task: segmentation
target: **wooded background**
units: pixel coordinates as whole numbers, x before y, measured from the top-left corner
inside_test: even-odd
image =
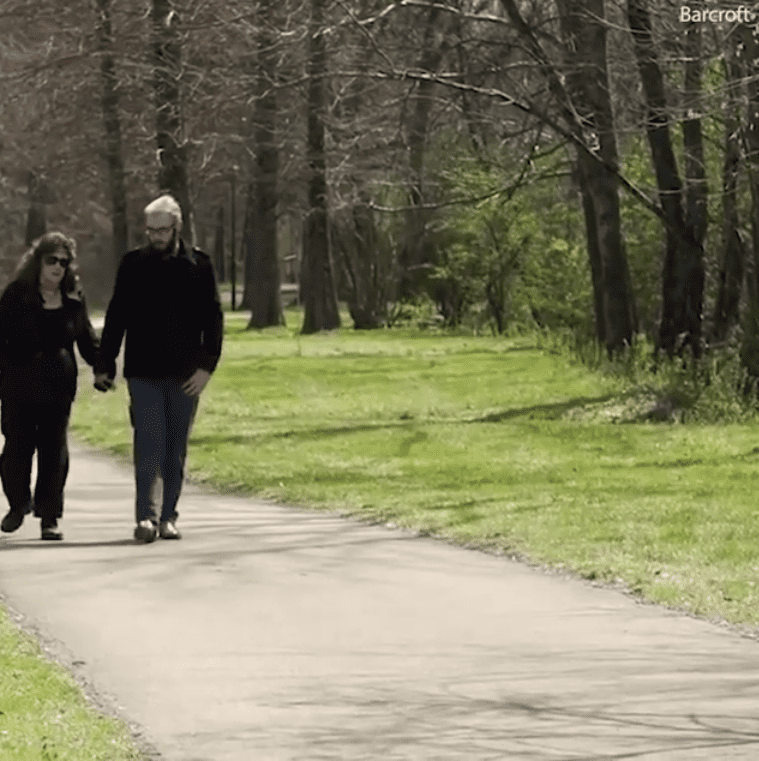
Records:
[[[142,209],[161,190],[175,194],[185,213],[185,238],[213,255],[220,280],[232,278],[230,251],[235,252],[239,299],[254,329],[282,323],[281,285],[297,282],[304,307],[303,333],[338,327],[338,300],[346,302],[355,328],[374,328],[409,320],[500,332],[526,326],[569,329],[617,354],[644,332],[663,354],[701,353],[709,346],[735,343],[748,367],[759,374],[759,30],[747,3],[658,0],[184,0],[0,0],[0,255],[6,279],[26,246],[45,229],[60,228],[78,240],[87,294],[96,305],[107,301],[116,264],[127,249],[144,243]],[[713,22],[704,11],[723,10]]]

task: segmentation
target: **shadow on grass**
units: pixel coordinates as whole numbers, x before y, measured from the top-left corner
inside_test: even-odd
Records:
[[[397,420],[388,420],[376,423],[360,423],[330,427],[307,428],[274,432],[239,434],[192,435],[192,441],[194,445],[216,446],[220,444],[250,444],[267,440],[286,439],[290,438],[315,439],[392,429],[414,429],[422,425],[426,427],[442,425],[496,423],[522,418],[552,421],[558,420],[572,410],[594,404],[602,404],[620,396],[613,394],[594,397],[577,397],[567,401],[508,409],[473,418],[430,418],[402,417]]]
[[[558,420],[571,411],[593,404],[602,404],[616,398],[624,398],[618,394],[609,394],[597,397],[578,397],[562,402],[535,405],[527,407],[505,410],[465,421],[469,423],[498,423],[522,417],[540,420]]]
[[[639,468],[652,468],[659,469],[684,468],[707,465],[708,466],[720,466],[737,462],[750,462],[755,463],[759,457],[759,449],[755,447],[747,452],[735,454],[731,453],[713,456],[708,459],[702,458],[681,458],[670,460],[644,461],[635,463],[632,467]]]

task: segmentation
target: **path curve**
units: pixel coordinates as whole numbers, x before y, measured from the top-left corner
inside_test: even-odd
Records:
[[[168,761],[300,761],[368,759],[430,761],[629,759],[679,761],[759,758],[759,644],[721,627],[654,606],[640,604],[620,592],[545,573],[510,560],[343,518],[187,488],[180,504],[183,541],[138,545],[132,541],[132,487],[131,469],[106,456],[75,445],[67,493],[64,543],[41,543],[36,521],[28,519],[18,533],[0,539],[0,594],[52,648]]]

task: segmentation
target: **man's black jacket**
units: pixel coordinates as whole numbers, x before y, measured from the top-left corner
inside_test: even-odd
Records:
[[[187,249],[181,240],[176,254],[162,254],[149,246],[126,253],[118,269],[114,290],[106,315],[95,373],[107,373],[111,379],[116,375],[116,361],[125,332],[124,377],[174,377],[184,381],[200,368],[213,372],[220,357],[223,334],[223,317],[213,269],[209,257],[196,249]]]

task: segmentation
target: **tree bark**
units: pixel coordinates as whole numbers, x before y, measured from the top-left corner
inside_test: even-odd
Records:
[[[737,36],[727,42],[725,57],[725,88],[726,100],[724,118],[724,155],[722,177],[722,252],[713,325],[713,339],[717,342],[725,341],[731,329],[739,322],[739,309],[744,273],[745,246],[739,230],[740,222],[737,204],[737,194],[741,163],[739,109],[737,94],[741,88],[742,68],[737,58],[734,47],[737,42]]]
[[[96,28],[101,67],[102,96],[101,100],[106,142],[106,154],[109,176],[109,185],[112,208],[113,251],[112,266],[114,272],[123,255],[129,248],[126,182],[123,157],[122,136],[119,108],[118,81],[114,56],[114,41],[111,14],[112,0],[96,0],[96,11],[97,15]]]
[[[692,23],[687,27],[685,49],[684,98],[685,117],[683,123],[683,129],[685,166],[685,216],[686,230],[695,242],[702,248],[707,229],[707,208],[708,188],[705,169],[703,137],[701,126],[702,99],[701,95],[702,79],[702,23]],[[696,0],[692,6],[702,6],[701,0]]]
[[[258,31],[255,97],[256,108],[253,151],[255,155],[253,205],[250,216],[252,224],[246,235],[246,278],[244,300],[251,312],[248,329],[257,329],[284,324],[280,291],[281,279],[278,252],[277,206],[278,202],[277,184],[279,172],[279,153],[276,130],[278,105],[275,84],[277,75],[276,36],[272,22],[272,15],[276,7],[275,0],[258,0]]]
[[[599,244],[594,197],[590,190],[589,171],[583,164],[589,163],[589,158],[584,152],[577,150],[577,169],[586,233],[586,240],[593,291],[593,303],[597,342],[602,346],[606,344],[606,334],[605,293],[603,255]]]
[[[327,74],[327,55],[324,34],[324,0],[311,0],[311,18],[309,27],[307,145],[307,161],[309,169],[308,192],[308,209],[304,231],[303,276],[302,287],[304,310],[303,335],[341,327],[331,254],[328,214],[325,139],[325,78]]]
[[[349,290],[348,307],[355,329],[377,329],[387,322],[387,306],[390,296],[389,292],[392,287],[390,253],[386,244],[381,240],[370,204],[369,192],[359,191],[359,198],[355,200],[336,232],[336,244]]]
[[[662,281],[662,311],[657,348],[671,357],[689,345],[695,357],[701,354],[702,298],[704,275],[703,248],[693,236],[693,229],[687,228],[683,206],[683,189],[672,144],[663,76],[652,36],[651,20],[647,0],[628,0],[628,19],[647,107],[647,119],[646,130],[656,175],[660,201],[666,220],[666,245]]]
[[[684,250],[688,261],[690,274],[685,284],[686,302],[686,315],[689,325],[695,325],[694,318],[698,320],[697,346],[701,346],[705,269],[703,252],[708,223],[708,187],[705,167],[703,137],[701,126],[702,100],[701,94],[702,80],[702,23],[690,23],[687,28],[685,46],[684,99],[685,116],[683,126],[685,187],[684,192],[685,218],[685,231]],[[703,7],[703,0],[697,0],[693,7]]]
[[[47,226],[46,222],[45,201],[47,196],[45,181],[38,176],[34,171],[27,172],[27,180],[28,200],[29,206],[27,216],[25,235],[25,242],[28,247],[38,238],[45,234]]]
[[[182,43],[179,27],[180,20],[171,0],[152,0],[152,12],[153,46],[152,51],[156,121],[156,132],[158,167],[158,184],[160,193],[169,193],[178,201],[182,209],[183,219],[182,236],[188,244],[192,244],[194,237],[187,165],[187,148],[183,141],[183,123],[181,111],[181,94],[180,90]]]
[[[214,264],[218,282],[226,282],[226,271],[225,260],[226,256],[225,233],[225,215],[224,208],[221,204],[217,210],[215,227],[214,242]]]
[[[743,321],[743,341],[741,349],[741,357],[745,366],[755,379],[759,378],[759,79],[756,75],[756,62],[759,57],[759,30],[746,25],[741,31],[740,61],[745,64],[745,72],[751,74],[747,79],[748,102],[745,127],[743,131],[743,141],[752,202],[751,223],[751,255],[746,258],[746,279],[748,304]]]
[[[432,108],[435,85],[432,81],[421,81],[414,85],[415,90],[412,102],[412,111],[408,124],[409,188],[409,210],[406,216],[405,240],[399,255],[401,280],[399,288],[400,296],[407,298],[418,294],[427,278],[429,267],[435,257],[427,233],[429,214],[423,207],[425,198],[424,175],[424,161],[430,116]],[[434,74],[440,66],[445,49],[440,39],[445,40],[448,31],[439,28],[439,19],[442,12],[438,7],[431,7],[427,16],[420,55],[417,66],[420,71]],[[452,15],[445,13],[449,20]]]
[[[622,232],[618,181],[616,173],[618,158],[608,73],[606,46],[606,29],[603,0],[565,0],[562,4],[562,23],[569,54],[567,82],[573,99],[572,109],[583,120],[584,138],[597,145],[598,158],[578,150],[578,163],[582,187],[589,255],[594,287],[597,336],[611,355],[631,345],[637,323],[629,269]]]

